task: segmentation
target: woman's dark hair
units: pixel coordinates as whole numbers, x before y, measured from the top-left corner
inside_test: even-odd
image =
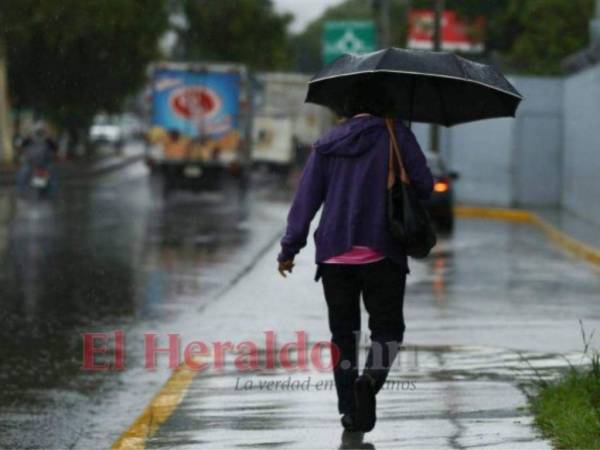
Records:
[[[377,85],[372,83],[367,83],[359,81],[351,85],[343,106],[343,111],[339,111],[343,116],[352,117],[357,114],[366,113],[378,116],[385,116],[390,106],[389,104],[390,100],[386,97],[384,89]]]

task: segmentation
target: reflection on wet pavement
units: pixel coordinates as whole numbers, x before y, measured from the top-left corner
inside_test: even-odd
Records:
[[[270,243],[281,228],[278,208],[254,197],[245,200],[225,199],[221,194],[181,195],[164,204],[156,194],[143,166],[139,164],[88,183],[65,186],[55,202],[27,202],[15,199],[10,190],[0,191],[0,337],[1,341],[0,378],[3,388],[0,394],[0,448],[67,448],[86,440],[86,435],[104,435],[102,442],[91,440],[99,449],[107,446],[105,423],[109,431],[121,428],[131,415],[119,416],[124,404],[139,412],[155,384],[164,380],[164,374],[135,374],[138,379],[147,381],[147,386],[131,383],[130,373],[81,371],[81,332],[125,329],[129,335],[135,336],[152,329],[159,330],[184,311],[199,310],[211,299],[211,294],[227,286],[238,270],[232,263],[233,256],[241,266],[266,243]],[[139,351],[139,343],[132,339],[127,344],[133,365]],[[19,430],[47,430],[38,435]],[[124,395],[116,401],[111,396],[120,391]],[[103,414],[109,418],[91,427]]]
[[[509,350],[473,347],[423,347],[409,346],[403,350],[378,400],[378,422],[374,431],[365,435],[361,446],[355,446],[358,434],[342,433],[336,409],[335,393],[330,372],[292,372],[279,368],[248,373],[236,371],[233,366],[226,367],[222,373],[208,373],[197,376],[178,409],[147,444],[146,448],[192,449],[211,448],[429,448],[552,448],[544,442],[538,440],[530,428],[531,420],[525,408],[525,398],[516,384],[520,381],[531,381],[533,377],[555,374],[555,370],[581,361],[581,355],[567,356],[531,353],[520,354]],[[264,358],[259,365],[264,368]]]
[[[590,330],[598,326],[596,303],[600,280],[586,265],[566,257],[533,228],[504,222],[459,221],[455,235],[442,241],[429,261],[412,263],[406,302],[407,344],[390,379],[391,387],[379,397],[379,421],[374,431],[364,436],[366,448],[552,448],[532,427],[524,390],[537,377],[554,377],[571,364],[584,364],[578,319],[583,317]],[[222,372],[210,371],[199,374],[177,410],[148,443],[148,448],[344,448],[333,388],[317,391],[315,384],[331,382],[331,373],[287,373],[284,369],[241,374],[231,366]],[[292,340],[294,330],[304,330],[313,342],[328,339],[326,312],[320,286],[313,282],[312,247],[299,257],[294,275],[285,280],[267,274],[274,270],[271,257],[262,259],[245,277],[243,287],[235,288],[203,312],[209,326],[191,336],[210,342],[248,339],[263,344],[265,330],[276,330],[280,343]],[[300,384],[309,378],[312,389],[275,392],[260,388],[261,380],[285,383],[290,376]],[[251,389],[239,389],[248,379]]]
[[[167,332],[179,332],[184,343],[194,339],[208,342],[253,340],[261,344],[266,330],[274,330],[281,342],[292,339],[296,330],[305,330],[311,342],[329,339],[321,286],[312,280],[314,269],[312,244],[299,256],[294,274],[284,281],[276,272],[274,260],[286,210],[282,190],[267,188],[242,200],[212,194],[175,196],[166,203],[157,196],[141,164],[68,190],[54,203],[27,204],[14,201],[9,192],[0,192],[0,337],[2,341],[0,368],[0,448],[107,448],[144,408],[171,372],[163,362],[155,372],[143,369],[143,334],[154,330],[163,341]],[[380,398],[380,419],[376,430],[357,441],[357,436],[342,435],[333,389],[271,393],[258,389],[235,390],[241,381],[311,379],[311,384],[331,382],[331,373],[288,373],[280,369],[241,374],[231,368],[198,374],[180,406],[148,443],[148,448],[470,448],[548,448],[531,427],[521,384],[539,376],[550,377],[570,363],[581,364],[579,318],[590,331],[600,326],[600,314],[597,308],[600,278],[585,265],[552,246],[541,233],[525,225],[461,219],[453,236],[442,239],[430,260],[412,263],[406,302],[407,343],[390,381],[397,384]],[[123,372],[86,372],[81,370],[81,331],[110,331],[125,330],[128,359]]]

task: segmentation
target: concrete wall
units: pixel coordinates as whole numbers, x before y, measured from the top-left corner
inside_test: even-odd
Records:
[[[565,147],[563,163],[563,178],[562,205],[583,217],[600,224],[600,66],[595,66],[565,80],[564,102],[564,141]]]
[[[512,81],[516,87],[525,97],[518,110],[513,131],[512,166],[512,198],[511,204],[515,206],[556,207],[560,205],[562,185],[563,121],[563,78],[514,77]]]
[[[444,131],[443,148],[449,167],[461,174],[455,185],[455,194],[458,202],[503,206],[510,205],[512,196],[511,163],[511,151],[513,143],[512,129],[514,125],[512,119],[496,119],[460,125]]]
[[[562,187],[563,111],[563,80],[559,78],[511,77],[511,81],[525,97],[518,110],[516,118],[491,119],[442,129],[441,140],[442,152],[450,168],[459,172],[461,176],[455,185],[456,198],[459,203],[480,204],[498,206],[530,206],[541,207],[556,206],[560,204]],[[427,126],[416,124],[413,128],[424,150],[430,147]]]
[[[525,97],[518,110],[516,118],[493,119],[441,129],[440,141],[442,153],[450,169],[457,171],[461,175],[455,186],[457,203],[515,207],[564,207],[583,217],[600,224],[600,119],[600,64],[578,74],[565,78],[511,76],[510,80]],[[412,128],[423,149],[429,150],[429,125],[413,124]]]
[[[600,65],[566,78],[510,77],[511,81],[524,96],[515,119],[497,119],[456,126],[442,132],[442,150],[451,168],[462,174],[456,185],[457,202],[504,206],[533,207],[564,207],[583,217],[600,224],[600,112]],[[428,143],[426,127],[414,129],[427,147]]]

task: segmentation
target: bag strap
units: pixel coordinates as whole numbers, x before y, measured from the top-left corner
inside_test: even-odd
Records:
[[[394,169],[394,160],[396,161],[400,170],[400,180],[406,184],[410,184],[410,180],[404,166],[396,136],[394,120],[386,117],[385,123],[388,130],[389,138],[389,153],[388,176],[388,189],[392,187],[396,180],[396,173]]]

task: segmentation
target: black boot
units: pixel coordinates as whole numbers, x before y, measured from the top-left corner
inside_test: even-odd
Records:
[[[374,380],[368,374],[364,374],[357,378],[354,384],[355,403],[356,407],[355,424],[358,431],[367,432],[371,431],[374,428],[376,420],[376,404]]]
[[[351,432],[358,431],[356,427],[355,420],[354,416],[353,415],[349,413],[345,413],[341,418],[341,423],[344,429],[347,431]]]

